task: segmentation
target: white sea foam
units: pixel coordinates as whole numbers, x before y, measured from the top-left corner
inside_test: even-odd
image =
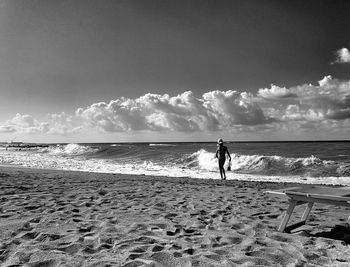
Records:
[[[152,143],[148,145],[151,146],[177,146],[175,144],[171,144],[159,143]]]
[[[41,149],[40,152],[46,152],[53,155],[80,155],[88,153],[92,153],[97,151],[97,149],[87,146],[76,144],[72,144],[62,145],[58,144],[58,145],[45,148]]]
[[[181,164],[167,164],[152,162],[151,160],[137,161],[129,159],[122,161],[103,158],[88,158],[81,156],[87,153],[92,153],[98,149],[76,144],[69,144],[55,146],[43,149],[38,152],[28,151],[0,151],[0,164],[6,164],[35,168],[84,171],[113,173],[155,175],[159,176],[184,177],[214,179],[220,179],[217,161],[214,154],[202,149],[189,155],[185,155]],[[338,168],[339,175],[344,175],[344,177],[326,176],[313,177],[310,175],[264,175],[261,170],[281,169],[293,167],[297,169],[310,166],[323,167],[328,165],[333,166],[331,161],[323,161],[313,156],[306,158],[295,159],[276,156],[242,155],[236,154],[232,154],[232,171],[227,173],[227,179],[235,179],[257,181],[272,181],[309,183],[340,184],[350,185],[350,177],[345,177],[349,170],[349,165],[343,165]],[[244,169],[245,173],[240,172]]]
[[[199,150],[191,155],[197,159],[199,168],[203,170],[212,171],[218,170],[218,164],[214,154],[207,151],[203,149]]]

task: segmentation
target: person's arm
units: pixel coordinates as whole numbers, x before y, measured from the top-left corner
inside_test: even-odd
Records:
[[[229,161],[231,161],[231,157],[229,152],[228,149],[226,151],[229,158]]]
[[[218,158],[218,155],[219,149],[217,149],[215,155],[216,158]]]

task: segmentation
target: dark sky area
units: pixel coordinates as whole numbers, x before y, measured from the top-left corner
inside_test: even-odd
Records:
[[[175,95],[191,89],[198,96],[211,90],[233,90],[253,92],[274,84],[287,87],[307,83],[316,83],[324,76],[329,74],[339,79],[350,79],[349,67],[341,64],[331,64],[338,49],[350,46],[350,1],[331,0],[295,1],[274,0],[238,1],[174,0],[63,1],[8,0],[0,2],[0,122],[19,112],[40,116],[48,113],[63,112],[73,112],[79,107],[83,107],[99,101],[109,101],[122,96],[136,98],[149,92]]]

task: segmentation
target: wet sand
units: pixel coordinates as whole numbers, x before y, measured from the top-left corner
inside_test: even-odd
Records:
[[[266,190],[283,188],[294,184],[235,181],[222,182],[218,180],[210,180],[110,174],[0,167],[0,266],[129,266],[274,266],[350,266],[350,228],[347,221],[350,212],[348,208],[316,204],[311,213],[308,223],[290,233],[278,233],[276,229],[287,206],[288,202],[263,194]],[[301,217],[302,207],[297,207],[296,212]]]

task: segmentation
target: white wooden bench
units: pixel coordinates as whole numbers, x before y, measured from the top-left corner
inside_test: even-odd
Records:
[[[300,186],[298,187],[294,187],[273,191],[266,191],[265,193],[279,197],[287,198],[289,202],[289,206],[285,213],[281,222],[278,228],[278,231],[283,232],[287,229],[290,230],[305,224],[307,220],[314,203],[320,203],[339,206],[343,206],[350,207],[350,189],[338,188],[334,188],[318,186]],[[294,224],[287,227],[288,222],[292,214],[295,207],[303,204],[307,204],[306,208],[304,212],[300,221]]]

